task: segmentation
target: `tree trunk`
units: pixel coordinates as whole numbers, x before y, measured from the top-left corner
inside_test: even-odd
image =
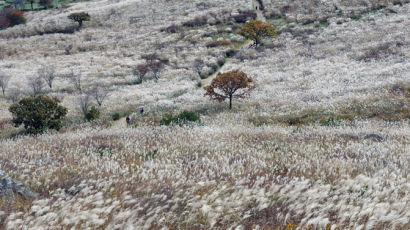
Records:
[[[229,108],[231,111],[232,107],[232,95],[230,95],[229,100]]]

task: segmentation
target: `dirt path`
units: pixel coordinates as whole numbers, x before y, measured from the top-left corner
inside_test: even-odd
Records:
[[[222,72],[226,72],[225,70],[227,65],[226,65],[229,61],[228,59],[227,62],[217,71],[207,78],[202,80],[201,79],[201,83],[202,87],[209,85],[214,78],[215,78],[218,73]],[[260,5],[256,0],[252,0],[254,9],[257,7],[256,14],[257,12],[257,17],[256,19],[261,21],[266,22],[266,18],[263,16],[263,12],[260,10],[259,9]],[[239,50],[247,49],[252,43],[252,41],[248,41],[250,42],[245,43]]]
[[[253,0],[253,7],[257,7],[256,14],[257,12],[257,19],[262,21],[265,22],[266,22],[266,19],[263,14],[263,11],[259,10],[260,8],[260,4],[257,2],[259,1]]]

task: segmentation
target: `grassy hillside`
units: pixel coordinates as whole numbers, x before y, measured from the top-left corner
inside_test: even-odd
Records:
[[[35,200],[27,200],[17,195],[14,200],[0,199],[0,229],[46,228],[81,229],[375,229],[409,229],[410,153],[410,40],[410,4],[406,1],[321,1],[303,1],[302,5],[289,1],[264,1],[266,22],[275,26],[279,35],[275,38],[264,40],[264,45],[256,49],[248,46],[248,41],[238,34],[243,23],[236,16],[250,13],[252,1],[124,0],[115,1],[101,0],[70,4],[68,8],[25,13],[28,23],[0,31],[0,71],[11,77],[5,96],[0,96],[0,169],[40,196]],[[69,112],[63,129],[36,136],[25,135],[22,128],[13,128],[8,108],[16,91],[20,97],[31,94],[30,81],[42,66],[54,66],[57,78],[52,89],[44,87],[44,94],[59,97]],[[203,87],[217,71],[229,71],[239,69],[254,79],[256,87],[248,99],[234,100],[232,111],[228,109],[228,103],[208,100]],[[79,110],[79,99],[82,95],[68,79],[71,73],[81,76],[83,92],[99,84],[111,90],[101,107],[102,117],[94,122],[85,122]],[[148,54],[154,54],[166,63],[157,82],[149,72],[142,83],[137,83],[134,68],[145,63]],[[201,115],[201,124],[162,126],[159,121],[168,114],[176,114],[185,109]],[[80,29],[66,17],[72,12],[87,11],[92,18]],[[120,117],[131,116],[132,124],[126,127],[123,119],[113,122],[112,115],[116,113]],[[205,63],[199,74],[192,65],[198,57]],[[146,112],[142,115],[138,112],[142,106]]]

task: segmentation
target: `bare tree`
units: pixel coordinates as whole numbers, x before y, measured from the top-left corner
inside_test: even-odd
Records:
[[[42,78],[47,84],[50,88],[50,89],[52,88],[52,84],[56,76],[55,75],[55,67],[53,66],[42,66],[41,68],[37,70],[38,76]]]
[[[92,99],[90,94],[88,93],[83,93],[85,94],[81,94],[78,98],[78,105],[80,110],[83,114],[84,116],[86,115],[88,110],[91,105]]]
[[[148,64],[150,64],[156,61],[160,60],[160,58],[158,54],[156,53],[150,53],[152,54],[148,54],[141,57],[144,59],[145,59]]]
[[[94,98],[97,103],[99,107],[101,107],[103,102],[106,98],[110,92],[109,88],[104,86],[98,85],[96,86],[95,86],[86,94],[89,94]]]
[[[141,65],[137,65],[133,70],[133,75],[135,78],[135,84],[141,84],[143,81],[146,74],[150,71],[148,66],[145,64],[139,64]]]
[[[169,64],[169,60],[165,58],[160,57],[157,53],[151,53],[153,54],[148,54],[141,57],[146,60],[146,65],[145,65],[148,69],[148,70],[152,72],[156,81],[159,79],[161,73],[165,66],[165,64]]]
[[[158,80],[160,76],[160,74],[164,68],[164,65],[162,61],[156,60],[158,61],[154,61],[149,64],[148,63],[149,68],[153,74],[156,81],[158,81]]]
[[[2,72],[0,72],[0,86],[2,90],[3,96],[5,95],[5,91],[8,85],[8,83],[10,78],[11,77]]]
[[[203,60],[198,58],[198,59],[195,60],[193,64],[193,67],[194,69],[197,73],[200,78],[201,78],[201,74],[203,67],[204,69],[205,64]]]
[[[33,77],[35,78],[30,78],[28,83],[29,87],[33,90],[33,95],[36,96],[43,93],[43,90],[45,85],[44,80],[40,77]]]
[[[22,93],[22,92],[19,88],[15,87],[10,87],[12,88],[9,88],[7,95],[10,100],[14,103],[18,102],[21,97]]]
[[[82,92],[82,77],[81,73],[75,73],[72,69],[71,72],[68,76],[68,77],[70,81],[73,85],[75,89],[77,89],[81,94]]]

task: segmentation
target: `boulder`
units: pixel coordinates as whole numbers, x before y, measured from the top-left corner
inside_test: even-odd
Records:
[[[0,170],[0,198],[13,199],[14,199],[14,194],[17,194],[21,196],[25,199],[30,200],[37,199],[39,195],[35,193],[24,187],[20,181],[10,178],[4,171]]]
[[[40,166],[50,164],[54,161],[49,157],[44,157],[40,159],[35,161],[36,166]]]
[[[382,142],[386,140],[381,136],[377,134],[369,134],[365,136],[364,139],[370,139],[377,142]]]

